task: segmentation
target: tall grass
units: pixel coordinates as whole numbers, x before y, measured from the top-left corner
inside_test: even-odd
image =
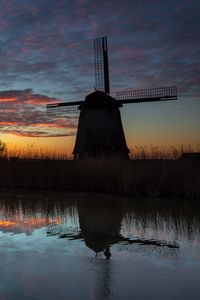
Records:
[[[43,160],[65,160],[73,158],[65,152],[63,152],[56,150],[40,148],[38,147],[33,144],[28,144],[24,147],[16,145],[11,144],[13,143],[8,143],[5,150],[1,156],[2,158],[7,159],[9,160],[14,158],[16,159],[20,159],[24,160],[27,159],[38,160],[36,159]]]
[[[90,161],[56,160],[0,160],[0,188],[19,188],[49,190],[82,191],[100,192],[126,194],[136,196],[148,196],[153,197],[166,196],[170,196],[193,198],[200,198],[200,161],[174,160],[147,160],[113,161]]]
[[[33,159],[38,160],[36,159],[42,160],[40,159],[49,160],[70,160],[74,157],[65,152],[54,150],[54,151],[42,148],[39,148],[33,144],[28,144],[24,147],[11,144],[8,143],[5,148],[3,152],[0,151],[1,154],[0,157],[6,159],[14,158],[23,159]],[[181,157],[182,153],[191,152],[200,152],[200,144],[195,147],[189,144],[190,145],[181,145],[176,147],[156,146],[151,145],[147,146],[136,146],[130,149],[130,159],[136,159],[134,160],[143,159],[141,160],[148,159],[173,159],[171,160],[177,159]]]
[[[196,152],[192,146],[176,148],[139,147],[135,147],[131,153],[132,160],[126,161],[108,161],[104,160],[98,161],[74,161],[64,153],[52,152],[45,152],[41,149],[36,149],[31,144],[24,148],[7,148],[0,162],[0,188],[17,188],[58,190],[107,192],[124,194],[136,196],[170,196],[200,198],[200,160],[179,160],[183,152]]]
[[[181,157],[183,153],[187,153],[200,152],[200,145],[193,146],[189,144],[189,145],[172,146],[166,147],[168,146],[156,146],[152,145],[146,146],[136,146],[130,149],[130,158],[133,159],[173,159],[171,160],[177,159]]]

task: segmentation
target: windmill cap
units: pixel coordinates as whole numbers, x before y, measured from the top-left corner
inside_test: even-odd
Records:
[[[108,107],[112,108],[121,107],[122,105],[115,99],[104,92],[100,91],[96,91],[86,96],[85,101],[81,104],[80,108],[101,108]]]

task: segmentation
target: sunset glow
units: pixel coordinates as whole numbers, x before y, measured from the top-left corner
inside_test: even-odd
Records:
[[[37,228],[41,228],[42,227],[50,225],[48,224],[53,224],[57,225],[61,223],[61,221],[60,217],[56,218],[44,217],[33,217],[21,219],[19,216],[19,218],[16,216],[15,220],[0,220],[0,230],[6,228],[4,229],[9,229],[9,228],[13,230],[17,229],[17,231],[25,232],[27,231],[31,231]]]
[[[67,0],[56,3],[44,0],[44,5],[39,1],[31,1],[32,5],[22,5],[17,1],[6,0],[0,4],[1,17],[0,28],[2,40],[0,61],[1,67],[0,79],[1,83],[0,98],[0,140],[24,149],[28,145],[33,144],[37,148],[50,151],[71,152],[74,145],[79,113],[68,115],[53,115],[47,114],[46,105],[52,103],[84,100],[86,95],[94,91],[95,80],[94,76],[93,39],[104,35],[108,36],[108,44],[111,96],[115,97],[115,92],[132,89],[150,88],[174,85],[178,86],[178,101],[171,101],[158,103],[128,104],[121,108],[122,121],[127,142],[129,148],[153,145],[163,147],[186,145],[198,146],[200,142],[199,132],[200,122],[199,112],[200,108],[199,96],[200,92],[199,79],[199,50],[200,46],[198,8],[195,1],[174,2],[146,1],[125,1],[122,7],[121,1],[94,1],[75,1],[69,8]],[[107,10],[110,15],[108,20]]]
[[[2,220],[0,220],[0,228],[3,227],[12,227],[16,225],[16,222],[12,221]]]

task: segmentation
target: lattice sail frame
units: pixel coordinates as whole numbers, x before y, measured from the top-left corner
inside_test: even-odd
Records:
[[[82,101],[72,101],[74,102],[69,102],[55,103],[47,104],[47,113],[50,114],[56,115],[61,114],[77,114],[79,113],[79,109],[77,108],[84,102]]]
[[[157,101],[177,100],[177,88],[176,86],[173,86],[169,87],[154,88],[146,89],[140,89],[124,91],[116,92],[116,100],[123,104],[130,103],[148,102]]]
[[[95,88],[108,94],[110,93],[109,78],[108,58],[108,56],[107,37],[102,37],[94,39],[94,55],[95,75]]]

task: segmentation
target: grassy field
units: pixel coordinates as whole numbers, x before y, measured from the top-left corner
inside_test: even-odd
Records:
[[[62,160],[28,160],[14,159],[8,160],[2,159],[0,162],[0,188],[20,188],[31,189],[52,190],[75,191],[89,191],[111,193],[117,193],[136,196],[151,196],[149,197],[171,196],[189,198],[200,198],[200,160],[141,160],[119,161],[84,161]]]

